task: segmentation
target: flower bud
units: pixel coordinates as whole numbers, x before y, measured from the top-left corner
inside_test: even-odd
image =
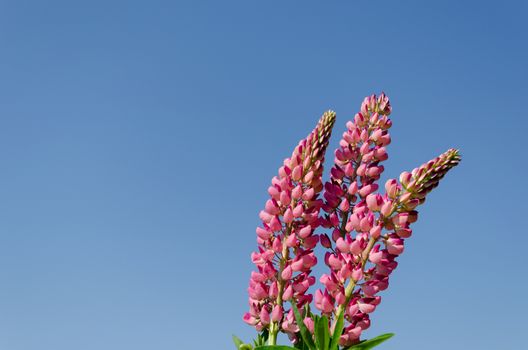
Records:
[[[342,253],[348,253],[350,250],[349,243],[345,241],[346,240],[341,237],[339,237],[336,242],[336,246],[338,250]]]
[[[389,200],[387,201],[385,201],[381,207],[381,211],[380,209],[381,214],[385,217],[389,217],[392,213],[393,209],[393,202]]]
[[[300,198],[301,198],[302,194],[302,187],[301,185],[297,185],[292,191],[292,199],[296,200]]]
[[[283,216],[284,221],[286,224],[290,224],[294,219],[293,213],[291,209],[289,208],[287,208]]]
[[[314,332],[314,321],[309,317],[305,317],[303,321],[304,325],[308,328],[309,331],[312,335]]]
[[[352,279],[356,282],[360,281],[363,277],[362,265],[356,265],[352,272]]]
[[[287,265],[284,269],[281,274],[281,278],[284,280],[288,280],[292,278],[293,271],[290,265]]]
[[[299,230],[298,235],[299,237],[303,238],[307,238],[312,232],[312,227],[309,225],[306,226]]]
[[[280,201],[283,206],[286,206],[290,204],[291,198],[287,191],[282,191],[280,194]]]
[[[356,181],[353,181],[348,188],[347,192],[351,195],[355,195],[358,191],[358,186]]]
[[[257,227],[256,229],[256,233],[260,239],[267,240],[271,237],[272,233],[272,232],[269,231],[260,227]]]
[[[292,175],[292,180],[297,181],[301,180],[303,169],[301,165],[297,165],[293,170]]]
[[[296,206],[292,212],[294,218],[298,218],[302,216],[304,212],[304,210],[302,202]]]
[[[383,251],[380,251],[380,245],[376,245],[371,251],[369,254],[369,259],[372,263],[376,264],[380,263],[383,255]]]
[[[386,241],[387,251],[391,254],[395,255],[399,255],[403,253],[404,249],[404,240],[400,238],[396,235],[391,235]]]
[[[344,212],[348,211],[350,207],[350,205],[347,199],[345,198],[344,197],[339,206],[339,209]]]
[[[376,184],[371,184],[369,185],[364,186],[359,190],[359,194],[361,197],[365,197],[369,194],[374,192],[378,189],[378,185]]]
[[[400,179],[400,183],[406,187],[412,179],[412,174],[408,172],[405,171],[401,173],[400,176],[399,181]]]
[[[375,239],[379,238],[380,235],[382,230],[382,226],[380,225],[375,225],[377,226],[373,226],[370,230],[370,236]]]
[[[368,208],[372,211],[379,211],[383,203],[383,199],[380,194],[375,194],[371,193],[366,197],[366,201]]]
[[[286,238],[285,242],[286,246],[290,248],[298,246],[298,240],[295,234],[291,234]]]
[[[385,187],[387,195],[389,198],[394,199],[398,196],[399,192],[399,186],[396,180],[397,179],[390,179],[385,183]]]
[[[313,188],[310,188],[304,192],[302,196],[302,199],[306,201],[308,201],[312,199],[314,197],[315,191]]]
[[[283,315],[283,310],[281,306],[279,305],[275,305],[272,311],[271,318],[272,321],[274,322],[278,322],[282,319]]]
[[[323,247],[328,249],[332,247],[332,245],[329,236],[326,234],[324,234],[320,236],[320,240],[321,244]]]
[[[292,298],[293,294],[293,288],[290,284],[285,290],[283,294],[283,300],[288,301]]]
[[[260,313],[260,321],[261,321],[263,325],[268,325],[270,322],[270,315],[266,308],[267,307],[263,307]]]

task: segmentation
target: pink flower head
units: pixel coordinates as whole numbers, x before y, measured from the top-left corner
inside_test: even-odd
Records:
[[[369,314],[373,312],[380,301],[379,292],[388,288],[390,275],[397,265],[395,258],[404,252],[404,240],[411,236],[410,224],[417,220],[416,207],[424,201],[427,193],[435,187],[448,170],[458,164],[460,158],[456,150],[450,150],[411,172],[402,173],[399,182],[393,178],[385,182],[385,195],[377,193],[379,187],[377,183],[384,169],[382,162],[388,159],[386,146],[392,141],[388,131],[393,123],[389,118],[391,107],[388,98],[384,94],[368,96],[362,103],[360,112],[346,124],[347,129],[335,153],[335,164],[330,173],[330,179],[324,186],[324,202],[322,207],[326,213],[321,220],[323,226],[332,232],[332,241],[324,241],[324,247],[334,252],[327,253],[325,261],[331,272],[320,278],[325,290],[315,292],[315,307],[325,314],[337,317],[344,312],[346,323],[339,343],[343,346],[349,346],[358,342],[362,331],[370,326]]]
[[[319,236],[314,234],[314,230],[319,224],[319,211],[323,202],[317,197],[323,187],[322,178],[324,156],[335,120],[335,112],[329,111],[324,114],[314,130],[304,139],[299,142],[292,155],[284,161],[268,190],[270,197],[260,214],[262,225],[257,228],[258,252],[252,253],[252,260],[258,270],[252,273],[248,288],[250,311],[244,315],[244,321],[260,331],[266,329],[276,333],[280,329],[293,335],[298,329],[290,311],[284,310],[283,301],[290,300],[297,303],[299,307],[312,301],[313,297],[307,290],[315,283],[315,278],[310,276],[311,270],[317,262],[313,249],[319,241]]]

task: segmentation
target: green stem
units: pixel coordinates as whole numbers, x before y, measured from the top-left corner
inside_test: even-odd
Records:
[[[335,329],[337,321],[345,311],[349,304],[354,290],[356,286],[357,281],[351,279],[345,289],[345,295],[346,299],[344,304],[339,306],[331,329]],[[362,269],[363,273],[369,254],[377,240],[378,239],[371,238],[361,258]]]
[[[280,259],[278,276],[277,280],[278,284],[278,294],[276,304],[282,307],[283,303],[283,295],[285,284],[282,279],[281,274],[284,268],[286,262],[289,258],[289,250],[285,242],[283,242],[282,253],[282,258]],[[278,322],[271,322],[270,325],[269,332],[268,345],[276,345],[276,341],[278,333],[280,328]],[[292,226],[288,225],[285,233],[285,238],[290,235],[292,230]]]
[[[276,345],[278,330],[278,324],[274,322],[273,321],[270,325],[270,329],[268,341],[268,345],[273,346],[271,345]]]

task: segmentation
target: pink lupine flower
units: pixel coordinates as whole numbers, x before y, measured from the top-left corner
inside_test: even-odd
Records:
[[[404,252],[404,240],[412,235],[410,225],[417,220],[416,206],[424,202],[426,194],[434,188],[447,171],[458,164],[460,158],[457,150],[450,150],[411,172],[402,172],[399,183],[394,178],[385,183],[385,194],[376,193],[379,187],[377,183],[384,168],[380,163],[388,159],[386,147],[391,141],[388,130],[393,123],[388,117],[391,112],[390,102],[383,93],[379,97],[372,95],[363,101],[360,112],[350,121],[335,153],[335,164],[330,173],[330,179],[325,185],[323,209],[326,213],[321,221],[323,226],[332,231],[331,240],[324,234],[321,244],[333,252],[325,254],[325,262],[331,272],[320,277],[325,291],[316,290],[315,306],[324,314],[334,317],[334,322],[343,313],[346,324],[340,339],[340,345],[349,346],[358,342],[362,331],[370,326],[369,314],[375,310],[381,299],[377,294],[388,288],[390,274],[397,266],[396,257]]]
[[[278,305],[275,305],[272,312],[271,317],[271,318],[273,322],[280,322],[283,316],[283,311],[282,306]]]
[[[320,290],[317,290],[315,294],[315,303],[316,307],[322,311],[322,313],[330,314],[332,312],[334,308],[333,301],[329,294],[325,291],[324,295]]]
[[[292,310],[285,310],[283,302],[289,299],[300,307],[312,301],[313,297],[307,291],[315,282],[315,278],[309,274],[317,261],[312,249],[319,243],[319,236],[313,233],[319,225],[319,212],[323,201],[317,197],[323,187],[322,178],[324,155],[335,120],[335,112],[329,111],[324,114],[314,130],[295,148],[291,157],[284,160],[283,166],[279,167],[278,176],[274,177],[268,191],[270,198],[259,215],[263,224],[256,229],[258,250],[250,256],[258,271],[251,274],[248,291],[249,297],[249,311],[243,317],[244,321],[259,330],[268,329],[271,338],[276,337],[279,329],[293,336],[298,331]]]
[[[402,172],[398,179],[390,179],[384,183],[384,193],[379,193],[378,181],[385,169],[382,162],[388,159],[387,147],[391,142],[389,130],[393,122],[388,118],[392,110],[388,97],[383,94],[365,98],[358,113],[346,125],[347,129],[343,134],[336,151],[329,181],[322,183],[324,156],[335,119],[335,112],[326,112],[313,131],[295,148],[291,157],[284,160],[268,190],[269,197],[259,215],[263,224],[256,229],[258,249],[250,255],[257,269],[251,273],[248,289],[249,310],[243,317],[244,321],[259,331],[269,334],[268,345],[275,345],[278,331],[284,331],[294,343],[299,340],[299,332],[304,326],[314,335],[315,322],[319,330],[321,318],[314,317],[309,308],[312,301],[321,314],[328,317],[330,333],[335,333],[338,318],[344,317],[345,323],[339,334],[332,334],[342,347],[348,347],[359,342],[362,332],[370,327],[370,315],[382,301],[379,293],[389,288],[389,276],[398,267],[397,257],[404,252],[406,239],[412,236],[411,225],[418,220],[417,208],[448,171],[459,163],[460,157],[457,150],[451,149],[436,158],[409,172]],[[319,242],[327,250],[323,260],[330,270],[318,279],[323,287],[312,295],[309,291],[316,281],[311,273],[318,260],[313,251]],[[298,325],[292,308],[285,309],[285,300],[303,310]],[[314,232],[320,225],[329,231],[319,235]],[[323,197],[319,199],[319,193],[324,189]],[[320,208],[326,213],[320,217]]]

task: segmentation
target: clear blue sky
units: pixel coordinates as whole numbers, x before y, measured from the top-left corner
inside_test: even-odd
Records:
[[[322,112],[330,107],[339,113],[331,148],[335,148],[346,121],[354,114],[364,96],[384,90],[392,98],[394,124],[386,175],[395,177],[453,146],[462,149],[463,163],[450,174],[422,208],[419,222],[376,313],[368,337],[389,331],[398,334],[381,349],[445,349],[514,350],[525,348],[528,304],[526,151],[528,56],[525,1],[95,1],[0,1],[0,350],[230,349],[232,332],[247,340],[255,334],[241,319],[247,303],[246,289],[251,266],[249,254],[256,247],[254,231],[271,177],[296,143],[309,132]]]

